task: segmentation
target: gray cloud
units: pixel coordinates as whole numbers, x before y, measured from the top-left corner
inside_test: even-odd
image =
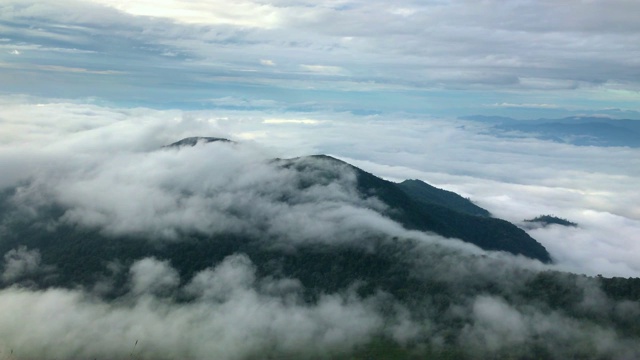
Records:
[[[10,283],[26,276],[33,275],[42,270],[41,267],[41,256],[38,250],[30,250],[23,246],[11,250],[4,254],[4,269],[1,277],[3,282]]]
[[[632,14],[640,10],[634,1],[521,2],[510,4],[498,1],[418,3],[409,0],[390,4],[380,1],[364,2],[354,0],[336,3],[329,1],[311,4],[302,1],[278,3],[243,1],[231,5],[217,1],[203,3],[179,2],[156,5],[150,13],[134,2],[77,1],[34,3],[21,1],[4,3],[3,18],[17,24],[38,24],[38,31],[32,35],[24,28],[8,27],[11,41],[6,47],[24,46],[39,47],[38,55],[21,61],[24,66],[34,65],[33,71],[42,71],[42,58],[58,59],[51,45],[61,49],[87,51],[79,60],[59,58],[69,69],[97,63],[95,56],[111,56],[113,69],[91,68],[87,71],[123,71],[130,75],[117,81],[134,86],[128,79],[143,79],[148,86],[163,86],[155,74],[180,86],[220,84],[253,84],[289,88],[309,88],[308,79],[314,79],[313,88],[338,89],[430,89],[539,90],[550,91],[583,88],[585,97],[601,100],[601,89],[637,89],[638,27]],[[318,69],[340,69],[340,77],[333,71],[301,71],[301,67],[311,63]],[[101,42],[89,41],[96,37],[114,40]],[[261,65],[266,57],[276,66]],[[116,61],[125,56],[133,61]]]

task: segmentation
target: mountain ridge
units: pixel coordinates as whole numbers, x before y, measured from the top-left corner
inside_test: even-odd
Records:
[[[496,135],[510,137],[519,136],[513,132],[517,132],[540,139],[563,143],[567,143],[579,146],[617,146],[640,147],[640,120],[624,119],[618,119],[594,116],[575,116],[556,119],[543,119],[518,120],[508,117],[476,115],[462,117],[458,119],[478,122],[490,125],[489,129]]]

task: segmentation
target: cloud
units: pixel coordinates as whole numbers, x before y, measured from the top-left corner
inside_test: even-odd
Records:
[[[297,279],[281,277],[259,277],[250,258],[242,254],[231,255],[219,263],[197,273],[178,288],[177,273],[167,262],[151,258],[141,259],[130,266],[131,292],[114,301],[97,298],[79,289],[67,290],[62,289],[32,290],[16,287],[0,289],[0,305],[4,310],[0,315],[0,351],[7,353],[12,349],[15,358],[68,358],[74,356],[121,359],[133,356],[160,359],[193,358],[240,359],[270,356],[312,357],[317,356],[341,357],[379,341],[383,337],[395,340],[411,349],[411,344],[424,344],[438,353],[439,349],[453,349],[461,356],[501,354],[513,356],[541,352],[548,358],[565,358],[574,354],[620,359],[636,356],[640,351],[636,342],[617,334],[610,328],[594,324],[579,315],[569,317],[560,311],[549,311],[527,300],[507,301],[500,296],[478,295],[468,289],[486,284],[507,293],[515,292],[535,275],[513,257],[492,258],[468,257],[461,253],[425,244],[410,254],[419,262],[408,261],[417,278],[427,281],[438,280],[447,290],[449,304],[437,311],[437,294],[426,293],[409,308],[383,292],[361,297],[352,289],[330,294],[321,294],[316,301],[303,301],[303,287]],[[572,310],[592,316],[609,316],[606,309],[621,307],[627,316],[640,313],[636,303],[615,303],[603,298]],[[591,290],[592,283],[575,283],[577,291],[585,294],[579,298],[586,300],[598,297],[597,289]],[[189,301],[179,301],[165,295],[167,289],[189,295]]]
[[[168,261],[162,261],[152,258],[146,258],[136,262],[131,266],[130,270],[132,293],[138,295],[147,293],[160,294],[170,291],[177,287],[180,282],[179,274],[169,265]]]
[[[577,352],[608,358],[634,358],[640,351],[635,341],[619,328],[589,320],[607,318],[617,325],[640,314],[637,303],[607,300],[595,281],[563,274],[558,282],[578,290],[568,308],[552,309],[524,294],[537,280],[555,269],[629,276],[638,273],[638,253],[623,245],[634,238],[638,224],[635,186],[637,150],[622,148],[583,148],[531,139],[500,139],[486,134],[481,127],[463,121],[404,116],[388,117],[334,113],[276,114],[254,111],[191,111],[111,108],[92,104],[12,97],[1,99],[0,124],[9,134],[0,145],[0,164],[11,171],[0,174],[2,188],[19,187],[12,204],[26,208],[25,214],[53,202],[67,209],[60,221],[99,229],[110,235],[144,235],[165,244],[184,234],[238,232],[290,250],[311,244],[350,246],[372,254],[378,247],[353,240],[375,237],[383,243],[396,236],[410,251],[380,254],[424,284],[441,284],[446,301],[427,290],[409,304],[382,291],[359,292],[363,284],[356,281],[333,293],[321,293],[309,301],[305,279],[265,270],[249,254],[237,253],[190,275],[182,274],[165,258],[144,257],[105,266],[122,276],[123,290],[115,300],[98,296],[118,282],[98,278],[84,289],[28,289],[15,286],[0,290],[0,349],[4,354],[13,349],[16,358],[131,358],[200,358],[239,359],[270,356],[312,357],[318,354],[337,357],[367,349],[380,338],[391,339],[406,351],[420,350],[411,344],[422,344],[436,353],[457,348],[461,356],[524,355],[537,351],[547,358],[568,358]],[[395,179],[419,178],[468,196],[497,215],[516,222],[543,213],[554,213],[580,223],[578,228],[549,227],[530,231],[549,248],[558,264],[551,266],[502,253],[488,253],[462,242],[409,231],[379,214],[387,208],[374,198],[357,194],[354,174],[340,164],[319,160],[294,160],[291,164],[309,168],[303,175],[271,159],[324,152],[339,156],[376,174]],[[4,276],[32,278],[43,266],[37,249],[15,248],[4,255]],[[263,133],[259,144],[251,142],[201,144],[178,149],[161,147],[184,136],[207,135],[235,139],[246,133]],[[309,119],[317,122],[275,121],[267,119]]]
[[[138,292],[142,274],[162,274],[163,284],[175,285],[175,271],[166,264],[153,259],[143,259],[133,265],[131,271],[134,276],[133,297],[118,303],[108,303],[76,290],[53,289],[41,291],[32,291],[16,288],[0,290],[0,303],[5,311],[0,316],[1,351],[7,354],[10,348],[15,350],[13,356],[19,358],[67,358],[75,356],[122,359],[132,356],[157,359],[198,358],[236,359],[279,354],[303,354],[312,355],[344,352],[369,340],[382,325],[382,316],[375,311],[375,299],[363,300],[352,294],[325,295],[315,304],[304,304],[295,298],[289,302],[283,296],[266,294],[260,287],[269,287],[268,283],[256,284],[251,280],[255,271],[247,257],[235,256],[227,259],[216,267],[197,274],[188,288],[203,290],[193,302],[178,303],[148,294],[146,285],[156,286],[145,280],[145,291]],[[279,286],[277,281],[271,284],[271,288]]]
[[[95,128],[77,131],[70,125],[71,137],[22,152],[9,145],[2,157],[4,163],[15,171],[0,179],[7,187],[14,181],[25,181],[14,198],[15,203],[26,209],[36,209],[56,204],[64,207],[65,213],[57,220],[62,224],[74,224],[97,229],[112,235],[138,234],[160,239],[170,240],[191,233],[207,235],[233,233],[299,242],[351,241],[366,233],[388,232],[397,233],[404,231],[399,225],[379,214],[386,207],[374,197],[363,197],[357,193],[355,174],[344,165],[321,159],[302,159],[293,161],[294,166],[309,166],[318,170],[300,173],[271,160],[277,156],[250,144],[216,143],[180,149],[161,149],[161,137],[152,139],[160,133],[171,134],[151,123],[134,125],[116,121],[106,125],[101,123],[101,113],[95,112],[95,124],[86,123],[81,126]],[[98,138],[129,129],[128,136],[139,139],[137,145],[117,136],[110,140],[95,142]],[[191,126],[179,121],[192,131],[205,124],[195,121]],[[33,158],[27,165],[22,161],[26,155]],[[48,105],[34,108],[46,113]],[[305,186],[312,178],[316,185]]]
[[[191,102],[210,98],[213,91],[219,98],[230,95],[219,83],[230,83],[262,98],[279,90],[318,89],[330,91],[374,89],[393,93],[398,99],[394,109],[402,109],[417,96],[423,104],[422,111],[436,111],[439,107],[429,101],[434,91],[444,97],[447,91],[466,90],[482,93],[456,93],[481,110],[486,103],[543,104],[553,102],[564,108],[576,106],[576,98],[584,107],[626,107],[634,110],[636,101],[621,92],[637,90],[635,24],[628,16],[638,10],[636,3],[619,0],[613,5],[605,1],[573,2],[569,5],[542,2],[508,5],[494,1],[421,4],[405,1],[392,5],[378,1],[365,4],[358,0],[309,3],[305,1],[265,2],[248,0],[235,3],[174,1],[150,5],[149,1],[67,1],[63,2],[4,2],[4,28],[12,40],[3,44],[9,51],[23,47],[38,49],[38,58],[29,56],[21,61],[21,71],[32,72],[43,66],[98,71],[115,79],[103,88],[92,88],[59,70],[55,77],[79,89],[76,94],[91,93],[119,101],[135,96],[160,105],[170,99]],[[36,88],[2,74],[11,92],[42,93],[42,85]],[[377,100],[341,97],[353,107],[379,107]],[[296,93],[296,97],[283,95],[281,100],[293,99],[316,100],[313,93]],[[85,64],[102,64],[105,57],[110,59],[111,69],[95,69]],[[328,75],[321,82],[309,82],[308,74]],[[189,87],[188,93],[174,91],[173,85]],[[399,90],[413,90],[418,94],[404,95]],[[153,89],[154,94],[140,92],[140,88]],[[110,40],[101,42],[91,41],[97,37]],[[602,11],[603,6],[617,9],[613,11]],[[74,52],[74,57],[66,56],[63,51]],[[568,12],[573,21],[565,22]],[[136,60],[123,62],[124,57]]]
[[[263,112],[206,111],[196,112],[111,108],[81,103],[5,98],[0,116],[3,132],[0,162],[6,171],[0,177],[0,185],[5,188],[25,179],[40,180],[44,185],[25,188],[24,195],[47,194],[40,201],[60,200],[71,208],[64,220],[101,227],[115,233],[152,230],[161,237],[170,238],[183,231],[211,232],[245,228],[239,218],[228,216],[228,210],[247,211],[251,225],[274,236],[289,231],[294,220],[299,221],[299,241],[313,241],[324,231],[340,231],[359,228],[371,220],[376,228],[395,233],[400,229],[366,209],[376,204],[353,195],[348,175],[343,180],[344,188],[322,187],[308,190],[291,206],[278,205],[277,197],[292,193],[297,180],[292,173],[269,165],[268,159],[323,153],[334,155],[375,174],[399,181],[408,178],[418,178],[468,197],[497,216],[516,223],[543,214],[553,214],[580,223],[578,229],[550,227],[531,231],[531,235],[547,247],[560,266],[578,273],[611,276],[639,276],[640,260],[633,248],[640,225],[640,200],[636,191],[640,156],[637,149],[581,147],[526,138],[516,139],[494,138],[476,124],[450,120],[402,116],[359,116],[341,113],[283,114],[277,117]],[[250,142],[241,145],[215,144],[176,151],[157,150],[182,137],[195,135],[259,139],[260,147]],[[351,213],[353,221],[337,229],[331,221]],[[185,197],[185,193],[203,195]],[[136,197],[149,202],[135,202]]]
[[[164,3],[161,7],[156,3],[143,0],[135,2],[92,0],[93,2],[115,8],[128,14],[140,16],[166,18],[183,23],[192,24],[228,24],[236,26],[243,26],[270,29],[279,25],[282,9],[268,4],[260,4],[256,2],[244,1],[231,4],[216,1],[212,2],[197,2],[177,1]]]
[[[314,73],[329,75],[341,75],[345,73],[345,69],[342,68],[337,66],[321,65],[300,65],[301,68],[307,71]]]
[[[321,121],[317,120],[311,119],[288,119],[274,118],[264,119],[263,123],[268,124],[299,124],[312,125],[317,124]]]
[[[244,108],[251,107],[261,108],[270,107],[275,107],[277,104],[277,102],[273,100],[261,99],[248,99],[228,96],[226,97],[218,98],[209,100],[211,103],[217,106],[228,107],[240,107]]]
[[[484,296],[479,296],[474,301],[471,309],[474,322],[463,329],[461,336],[464,342],[474,351],[483,352],[488,350],[488,354],[504,351],[510,349],[517,353],[517,349],[537,337],[542,337],[548,346],[543,352],[547,358],[562,358],[568,355],[562,344],[572,344],[581,343],[585,340],[584,335],[573,319],[568,319],[557,313],[545,314],[535,309],[519,310],[506,303],[503,299]],[[594,326],[587,330],[592,332],[593,342],[585,347],[571,350],[574,354],[580,353],[587,357],[591,356],[593,352],[612,358],[624,358],[632,353],[624,349],[625,345],[617,340],[614,331]],[[522,355],[531,354],[523,350]]]
[[[608,228],[605,220],[596,222],[596,218],[610,214],[623,220],[616,225],[623,229],[616,238],[620,247],[631,246],[640,216],[635,191],[637,150],[625,148],[589,148],[544,142],[536,139],[496,139],[471,124],[432,119],[428,121],[390,116],[385,119],[338,114],[296,116],[292,114],[276,118],[287,120],[273,123],[274,117],[260,113],[155,111],[142,109],[111,109],[94,105],[63,103],[21,103],[11,100],[3,106],[4,147],[1,158],[4,168],[13,170],[4,173],[0,180],[5,187],[36,172],[57,171],[52,164],[59,164],[67,176],[78,177],[65,189],[65,180],[56,190],[68,203],[89,202],[79,189],[110,188],[130,170],[138,174],[139,190],[135,183],[124,184],[111,200],[106,199],[102,209],[88,203],[90,211],[69,212],[68,219],[94,213],[96,223],[119,223],[126,230],[129,216],[112,217],[120,211],[147,214],[142,224],[174,224],[180,222],[176,213],[168,212],[156,219],[152,215],[179,204],[176,200],[182,190],[201,191],[205,187],[184,182],[173,188],[155,185],[167,181],[182,172],[206,174],[211,165],[205,158],[210,150],[231,157],[228,176],[242,178],[243,166],[252,167],[269,158],[325,153],[336,155],[367,170],[394,179],[419,178],[470,197],[500,217],[516,222],[546,213],[568,218],[583,225],[576,231],[583,236],[596,230],[600,235],[590,237],[594,241],[603,241]],[[178,152],[152,151],[181,137],[204,134],[232,138],[257,135],[268,151],[242,146],[240,150],[217,145]],[[126,204],[132,193],[151,196],[157,203],[158,209],[121,208],[109,203]],[[584,254],[572,261],[588,264],[589,254],[570,246],[571,242],[563,241],[567,253]],[[289,181],[288,175],[263,164],[257,167],[274,178]],[[67,172],[71,169],[85,166],[87,161],[96,165],[94,173]],[[612,252],[603,256],[612,256],[637,269],[639,262]],[[536,236],[552,249],[553,241],[544,228]],[[186,221],[202,230],[197,215]],[[88,151],[96,156],[94,160],[77,155]],[[195,202],[195,198],[190,200],[197,209],[206,206],[206,202]],[[563,229],[553,235],[563,238],[571,235]],[[637,270],[616,271],[609,274],[635,274]],[[586,273],[594,274],[608,271],[591,268]],[[314,123],[313,130],[307,130],[306,123]],[[344,134],[361,133],[357,139]],[[305,119],[301,125],[290,120]],[[232,192],[242,190],[225,185]],[[76,180],[81,187],[72,191]],[[257,180],[247,179],[247,187]],[[148,164],[149,172],[140,164]],[[162,173],[156,170],[168,166]]]
[[[120,71],[108,70],[93,70],[84,68],[72,67],[61,66],[55,65],[28,65],[20,64],[6,63],[0,62],[0,67],[4,68],[15,69],[32,69],[44,71],[62,72],[75,73],[82,73],[102,75],[119,75],[124,73]],[[19,54],[13,54],[18,56]]]
[[[20,279],[21,278],[26,276],[35,274],[41,270],[41,256],[38,250],[28,250],[25,246],[21,246],[11,250],[4,254],[4,269],[1,277],[3,282],[10,283]]]

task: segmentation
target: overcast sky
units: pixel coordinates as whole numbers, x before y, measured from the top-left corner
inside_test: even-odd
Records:
[[[620,117],[639,118],[640,82],[639,1],[629,0],[502,1],[332,0],[240,0],[236,1],[138,0],[5,0],[0,3],[0,80],[3,93],[77,99],[87,98],[121,106],[143,105],[155,108],[239,108],[306,111],[327,110],[362,112],[410,112],[441,116],[479,114],[508,115],[520,118],[560,116],[587,113],[606,113]]]

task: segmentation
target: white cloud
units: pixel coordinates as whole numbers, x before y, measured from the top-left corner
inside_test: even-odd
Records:
[[[327,75],[341,75],[345,73],[345,69],[342,68],[337,66],[321,65],[303,65],[305,64],[299,66],[306,71]]]
[[[175,0],[158,2],[145,0],[129,1],[119,1],[91,0],[92,2],[111,7],[132,15],[139,16],[166,18],[179,22],[189,24],[204,24],[208,25],[223,24],[261,28],[273,28],[281,24],[282,12],[287,10],[268,4],[261,4],[250,1],[239,1],[231,3],[220,1],[198,2]]]
[[[41,256],[38,250],[28,250],[25,246],[21,246],[4,254],[4,269],[1,278],[5,283],[9,283],[18,280],[22,277],[34,274],[41,270]]]
[[[169,265],[168,261],[162,261],[152,258],[145,258],[134,263],[130,269],[132,288],[131,290],[133,294],[138,295],[149,293],[156,294],[161,294],[172,291],[179,285],[180,281],[179,274]]]
[[[326,225],[348,213],[358,220],[340,229],[381,226],[392,233],[394,226],[385,223],[369,224],[367,219],[380,219],[360,207],[365,205],[343,189],[323,189],[324,193],[309,190],[295,207],[298,217],[279,207],[266,194],[284,194],[288,187],[275,184],[291,184],[291,175],[271,168],[260,159],[293,157],[321,153],[334,155],[374,173],[392,179],[418,178],[469,197],[497,216],[516,223],[543,214],[553,214],[580,223],[578,229],[553,227],[530,231],[532,235],[544,244],[564,269],[594,275],[640,276],[640,260],[636,236],[640,228],[640,199],[636,190],[640,167],[638,149],[582,147],[524,138],[516,139],[496,138],[483,133],[483,128],[471,123],[401,116],[356,116],[342,113],[290,114],[274,117],[272,113],[223,111],[209,112],[157,111],[145,109],[111,109],[94,105],[63,103],[46,103],[36,106],[40,101],[5,99],[0,115],[5,136],[0,153],[0,162],[7,171],[0,176],[0,185],[8,186],[22,179],[47,174],[48,190],[73,208],[67,215],[67,220],[109,227],[113,231],[139,231],[153,227],[169,238],[177,230],[214,231],[212,219],[219,215],[231,229],[238,222],[224,215],[229,207],[246,208],[256,224],[263,224],[261,214],[268,213],[274,234],[288,231],[295,219],[300,225],[300,240],[317,238]],[[179,152],[155,150],[180,138],[195,135],[207,135],[237,139],[256,138],[262,146],[256,147],[250,142],[238,147],[221,144],[187,149]],[[221,189],[202,198],[180,199],[182,192],[205,192],[215,188]],[[218,177],[209,175],[213,165],[208,158],[215,153],[220,162],[216,164]],[[273,186],[267,182],[258,194],[247,190],[271,178]],[[348,207],[335,206],[332,200],[351,199]],[[330,196],[321,206],[310,205],[322,196]],[[133,197],[149,199],[147,204],[128,201]],[[234,202],[225,202],[225,195],[239,194]],[[181,172],[193,174],[187,179],[175,180]],[[206,219],[198,214],[209,211],[213,217]],[[79,171],[90,163],[93,172]],[[225,183],[225,177],[237,179],[234,183]],[[136,173],[135,180],[126,180]]]
[[[0,306],[4,309],[0,315],[0,351],[18,358],[39,358],[44,359],[81,357],[120,359],[134,357],[161,359],[192,358],[239,359],[286,354],[305,354],[309,356],[346,351],[366,342],[383,327],[383,316],[376,311],[376,299],[363,300],[352,294],[338,294],[322,296],[315,304],[305,304],[295,298],[299,296],[293,292],[294,301],[287,302],[279,293],[271,294],[261,291],[260,286],[270,287],[268,280],[259,286],[246,278],[255,276],[251,261],[241,256],[227,258],[216,267],[197,274],[190,286],[206,290],[190,303],[178,303],[143,292],[135,292],[127,299],[112,303],[97,299],[78,290],[53,289],[42,291],[32,291],[16,288],[0,290]],[[175,285],[175,270],[154,259],[144,259],[133,265],[134,291],[144,276],[145,290],[157,284],[146,281],[159,276],[164,284]],[[278,281],[272,280],[270,285],[278,287]],[[289,280],[283,279],[281,285]]]

